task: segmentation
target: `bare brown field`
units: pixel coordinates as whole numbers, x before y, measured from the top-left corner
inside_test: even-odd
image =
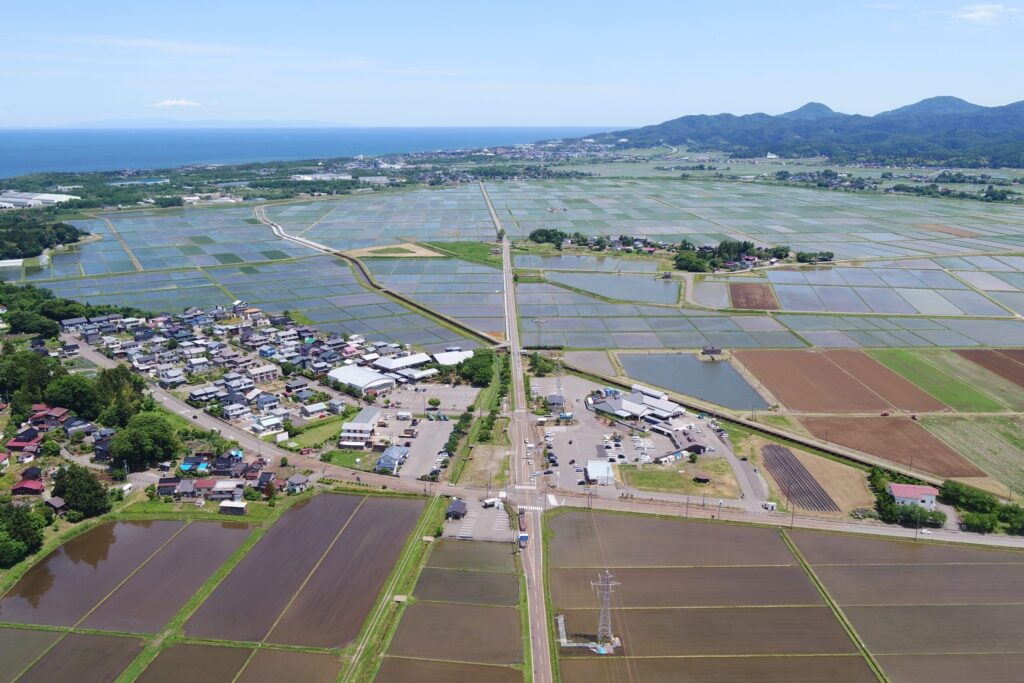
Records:
[[[246,648],[237,648],[190,644],[176,644],[162,651],[136,680],[140,683],[176,683],[182,680],[184,672],[194,672],[193,675],[211,683],[232,681],[253,650]]]
[[[283,681],[290,683],[334,683],[343,664],[337,657],[326,654],[263,649],[258,650],[240,676],[236,679],[236,683],[279,683]]]
[[[18,680],[25,683],[53,683],[57,681],[73,681],[77,683],[110,683],[129,665],[142,649],[143,640],[132,638],[73,633],[67,635]]]
[[[422,571],[413,593],[419,600],[484,605],[512,606],[519,603],[519,581],[517,576],[503,573],[455,570],[432,567],[426,567]]]
[[[955,353],[996,374],[1015,383],[1024,388],[1024,354],[1019,351],[1009,350],[1003,351],[997,350],[957,349]]]
[[[1011,652],[1020,651],[1024,633],[1024,605],[934,605],[930,606],[844,607],[844,612],[869,650],[876,654],[929,654]]]
[[[929,432],[908,418],[890,417],[802,417],[802,422],[813,435],[824,440],[886,459],[893,462],[944,477],[986,477],[984,472]]]
[[[241,544],[250,533],[250,526],[233,523],[193,522],[168,543],[164,548],[83,621],[82,628],[126,632],[151,633],[159,631],[178,611],[201,584],[214,573]],[[160,586],[159,591],[154,591],[154,586]]]
[[[856,653],[856,647],[827,607],[739,607],[733,608],[681,609],[640,609],[612,610],[612,630],[623,638],[623,654],[627,656],[649,657],[730,655],[837,654]],[[565,611],[567,631],[581,639],[596,634],[598,609]]]
[[[73,626],[91,609],[164,543],[184,526],[181,521],[149,521],[105,523],[68,541],[32,567],[8,592],[0,602],[0,621],[17,623]]]
[[[779,310],[780,306],[771,285],[758,283],[729,283],[730,296],[733,308],[764,310]]]
[[[22,670],[32,662],[60,637],[61,633],[54,631],[35,631],[24,629],[17,629],[5,628],[0,630],[0,683],[8,683],[16,678]]]
[[[207,599],[185,625],[184,632],[193,637],[247,641],[259,641],[266,637],[280,614],[344,524],[355,511],[363,497],[323,494],[297,504],[285,512]],[[259,599],[253,599],[254,587],[263,585],[268,577],[273,577],[273,590],[261,590]]]
[[[509,573],[515,573],[515,549],[509,543],[449,541],[442,540],[435,543],[426,566],[442,568]]]
[[[993,563],[1024,563],[1024,553],[1002,550],[974,549],[931,543],[869,538],[856,536],[800,531],[787,532],[808,563],[812,565],[841,564],[859,565],[863,564],[910,565],[914,564]]]
[[[971,237],[982,237],[979,233],[968,230],[935,223],[920,223],[914,225],[916,227],[953,236],[970,238]]]
[[[268,642],[292,645],[324,647],[345,647],[354,641],[402,550],[424,506],[423,500],[371,497],[363,503],[309,580],[289,606],[267,638]]]
[[[1019,683],[1024,669],[1024,654],[1018,654],[952,655],[883,655],[876,658],[891,683],[961,683],[968,681],[991,683]]]
[[[522,640],[520,631],[519,610],[515,607],[499,607],[437,603],[415,603],[406,609],[390,646],[389,654],[405,657],[491,664],[514,664],[523,662]]]
[[[412,680],[421,683],[467,683],[479,681],[490,683],[522,683],[524,675],[521,671],[505,666],[459,663],[412,659],[389,656],[384,659],[375,679],[375,683],[407,683]]]
[[[822,566],[814,570],[836,602],[841,605],[864,605],[999,604],[1024,601],[1024,564],[1003,564],[896,565]]]
[[[832,350],[823,352],[827,359],[862,383],[894,407],[905,411],[920,412],[949,411],[948,407],[940,401],[861,351],[851,350]]]
[[[615,578],[620,584],[614,593],[613,604],[617,607],[631,608],[794,605],[822,605],[822,599],[801,567],[712,567],[621,569],[615,571]],[[597,598],[590,582],[597,580],[599,569],[552,569],[549,573],[549,586],[553,604],[559,609],[593,608],[597,606]]]
[[[728,565],[793,565],[797,562],[774,530],[739,526],[725,526],[701,522],[573,511],[555,516],[548,522],[552,533],[549,555],[550,567],[644,567]]]
[[[604,657],[560,659],[561,679],[564,683],[588,683],[622,681],[642,681],[646,683],[734,683],[740,681],[755,681],[759,683],[821,683],[825,681],[848,683],[877,683],[877,679],[860,655],[783,657],[636,658]]]
[[[892,407],[884,399],[830,361],[826,355],[820,352],[797,350],[766,351],[762,350],[741,350],[733,354],[786,408],[803,412],[871,412],[888,410]]]

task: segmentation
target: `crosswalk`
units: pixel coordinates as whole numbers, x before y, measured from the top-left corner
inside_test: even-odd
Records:
[[[529,505],[521,505],[520,508],[526,511],[544,511],[545,508],[543,506]]]
[[[518,490],[536,490],[536,485],[518,484],[513,487]]]

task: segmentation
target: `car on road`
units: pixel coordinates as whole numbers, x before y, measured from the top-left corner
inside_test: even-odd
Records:
[[[551,469],[546,469],[548,470],[544,470],[543,474],[546,475],[550,475],[554,474],[554,471]]]
[[[193,420],[197,420],[198,419],[198,415],[197,414],[193,414],[192,417]]]

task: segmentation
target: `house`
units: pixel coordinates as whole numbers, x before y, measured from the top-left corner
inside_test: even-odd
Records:
[[[244,418],[251,415],[251,411],[249,407],[245,405],[234,403],[223,406],[223,417],[227,420],[235,420]]]
[[[214,485],[208,496],[210,500],[236,500],[241,499],[243,489],[245,485],[245,481],[241,479],[226,479],[215,481]]]
[[[194,479],[194,493],[196,497],[203,498],[207,498],[210,494],[215,486],[216,480],[211,478]]]
[[[254,383],[262,383],[274,381],[280,377],[281,373],[279,366],[272,364],[267,364],[250,368],[245,372]]]
[[[343,414],[345,410],[346,405],[344,401],[339,399],[333,399],[327,402],[328,411],[332,414],[337,415]]]
[[[24,480],[40,481],[42,478],[42,471],[39,467],[33,466],[27,468],[21,472],[21,479]]]
[[[366,443],[371,441],[380,415],[380,408],[369,406],[362,409],[351,421],[343,423],[339,439],[339,447],[365,447]]]
[[[409,448],[403,446],[391,445],[382,453],[375,466],[374,471],[380,473],[397,475],[399,469],[408,457]]]
[[[172,388],[180,385],[186,383],[186,378],[182,369],[175,367],[163,369],[158,373],[158,382],[161,388]]]
[[[309,485],[309,479],[306,475],[300,474],[295,474],[287,480],[287,489],[289,494],[301,493],[307,489]]]
[[[446,511],[446,519],[456,520],[460,520],[464,518],[467,512],[467,506],[465,502],[458,499],[456,499],[451,502]]]
[[[29,480],[22,480],[13,486],[11,491],[13,495],[41,495],[44,491],[44,487],[41,481]]]
[[[254,433],[261,434],[270,434],[280,432],[284,430],[283,421],[278,417],[270,415],[268,416],[259,416],[255,418],[251,429]]]
[[[97,431],[97,427],[92,423],[87,420],[75,417],[68,420],[64,425],[63,429],[66,437],[70,438],[79,433],[89,437]]]
[[[308,405],[303,405],[300,410],[300,415],[304,418],[320,418],[327,414],[327,403],[319,402]]]
[[[181,498],[196,498],[195,480],[191,479],[182,479],[176,488],[174,496]]]
[[[349,386],[362,394],[373,393],[378,393],[389,390],[395,386],[394,379],[368,368],[351,365],[331,370],[328,374],[329,378],[341,384]]]
[[[56,515],[61,515],[67,511],[67,505],[63,498],[59,497],[51,497],[44,502]]]
[[[104,461],[110,459],[110,451],[113,435],[101,436],[100,432],[108,430],[100,430],[96,436],[93,445],[93,458],[98,461]]]
[[[36,446],[42,442],[43,436],[35,427],[29,427],[17,433],[11,440],[6,443],[7,449],[13,451],[23,451],[30,447]]]
[[[290,394],[294,393],[306,387],[310,384],[309,380],[303,377],[293,377],[286,382],[285,387],[285,391]]]
[[[259,395],[256,400],[256,406],[259,411],[266,413],[280,406],[280,402],[278,398],[272,394],[264,392]]]
[[[180,477],[174,477],[160,477],[156,486],[156,493],[160,496],[174,496],[181,481]]]
[[[5,474],[10,464],[10,458],[9,454],[4,453],[0,453],[0,475]]]
[[[243,500],[222,500],[219,506],[219,513],[229,515],[243,516],[247,514],[247,502]]]
[[[317,393],[307,388],[303,388],[292,395],[292,398],[296,401],[303,403],[306,403],[314,399]]]
[[[914,505],[919,506],[931,511],[935,509],[936,501],[936,497],[939,493],[938,489],[928,486],[894,483],[890,482],[887,486],[888,491],[893,497],[897,505]]]

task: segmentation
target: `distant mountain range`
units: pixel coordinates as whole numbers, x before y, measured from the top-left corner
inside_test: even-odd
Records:
[[[783,157],[827,156],[837,161],[870,161],[888,163],[918,163],[970,167],[1024,167],[1024,101],[993,107],[980,106],[955,97],[944,96],[931,98],[873,116],[851,115],[835,112],[823,103],[811,102],[793,111],[774,116],[761,113],[739,116],[729,114],[685,116],[655,125],[591,136],[598,141],[609,142],[625,139],[635,146],[678,145],[696,151],[721,150],[739,157],[762,157],[771,152]]]

